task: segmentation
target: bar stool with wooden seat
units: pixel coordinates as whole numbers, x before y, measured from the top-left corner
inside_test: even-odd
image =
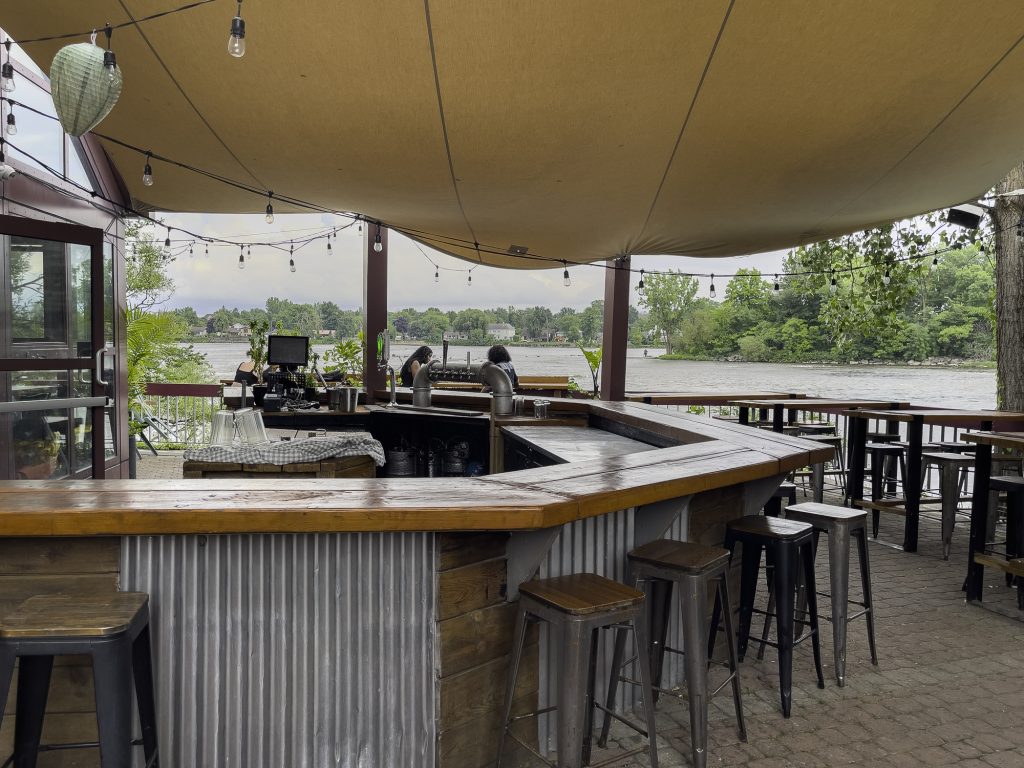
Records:
[[[92,656],[99,742],[78,744],[73,747],[99,747],[102,768],[129,768],[132,764],[132,685],[134,679],[146,768],[158,766],[157,728],[149,631],[148,595],[127,591],[94,596],[45,595],[28,599],[0,622],[0,712],[2,716],[17,659],[18,669],[13,766],[35,766],[38,752],[72,747],[68,745],[39,745],[54,655],[85,654]]]
[[[873,608],[866,534],[867,515],[864,511],[840,506],[810,502],[786,507],[786,519],[810,524],[814,529],[814,550],[816,555],[819,533],[827,534],[830,577],[830,594],[832,609],[833,640],[835,671],[838,684],[841,688],[845,683],[847,624],[863,615],[866,619],[868,639],[872,664],[877,666]],[[851,536],[857,540],[863,595],[863,603],[853,603],[863,609],[849,616],[849,565]]]
[[[998,499],[998,493],[1006,493],[1006,539],[1003,551],[997,550],[1000,542],[992,541],[995,535],[988,535],[984,552],[974,552],[972,556],[973,562],[984,567],[994,567],[1005,572],[1007,586],[1011,585],[1016,578],[1018,608],[1024,610],[1024,559],[1021,559],[1024,554],[1024,477],[1013,475],[997,476],[990,477],[989,484],[990,493]],[[997,503],[990,503],[990,517],[995,519]]]
[[[810,636],[819,688],[825,687],[821,663],[813,552],[813,528],[810,524],[768,516],[750,515],[730,522],[726,528],[725,546],[732,554],[737,543],[742,544],[740,616],[738,632],[738,655],[741,662],[748,647],[762,548],[772,569],[772,592],[775,598],[776,642],[764,641],[777,648],[783,717],[790,717],[792,698],[792,658],[794,646]],[[805,581],[807,605],[806,617],[799,622],[809,625],[809,632],[796,640],[794,631],[796,594],[799,582],[796,574],[802,569]],[[715,610],[711,625],[717,626],[718,614]],[[708,653],[713,655],[714,636]]]
[[[746,741],[740,683],[728,588],[728,549],[667,539],[653,541],[628,552],[628,561],[638,589],[659,584],[665,588],[665,600],[659,603],[647,598],[648,625],[652,628],[650,655],[655,691],[681,697],[676,691],[660,688],[665,651],[680,653],[666,646],[672,587],[678,585],[678,590],[690,718],[692,758],[695,768],[704,768],[707,763],[708,708],[710,697],[731,683],[738,730],[742,741]],[[715,605],[723,611],[728,648],[728,677],[713,691],[709,692],[708,669],[709,664],[708,649],[711,635],[717,632],[717,626],[709,624],[708,607],[708,588],[714,582],[716,589]],[[626,642],[626,631],[621,629],[617,633],[607,694],[604,722],[598,744],[603,747],[607,741],[618,682],[636,682],[621,676]]]
[[[966,472],[975,464],[972,456],[959,453],[926,451],[922,453],[922,468],[932,465],[938,466],[940,474],[941,516],[941,530],[943,559],[948,561],[956,515],[959,504],[961,487],[966,478]]]
[[[633,630],[637,647],[642,696],[645,710],[646,730],[618,715],[616,717],[648,738],[648,748],[652,768],[658,768],[656,734],[646,623],[644,619],[644,592],[595,574],[582,573],[530,581],[519,585],[519,600],[496,766],[500,768],[506,735],[550,765],[560,768],[579,768],[590,763],[591,735],[594,707],[604,708],[595,702],[593,692],[596,669],[598,629],[626,626]],[[527,622],[546,621],[557,638],[558,693],[556,706],[541,711],[512,717],[516,681],[526,636]],[[557,709],[557,763],[552,763],[509,730],[513,721],[535,716]],[[640,748],[617,756],[616,760],[644,750]]]

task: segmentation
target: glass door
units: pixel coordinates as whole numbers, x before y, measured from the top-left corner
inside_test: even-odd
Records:
[[[103,230],[75,225],[61,224],[0,215],[0,437],[0,479],[39,479],[81,477],[103,478],[107,461],[116,457],[113,346],[106,344],[111,317],[107,307],[110,261],[105,255]]]

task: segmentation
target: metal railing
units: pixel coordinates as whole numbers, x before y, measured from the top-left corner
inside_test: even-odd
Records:
[[[213,414],[223,408],[223,386],[219,384],[182,384],[148,383],[145,389],[145,397],[134,404],[136,420],[145,425],[141,433],[148,443],[186,447],[205,445],[211,437]]]

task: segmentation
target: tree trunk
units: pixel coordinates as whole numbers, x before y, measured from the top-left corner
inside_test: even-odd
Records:
[[[1024,197],[997,198],[993,214],[995,221],[996,287],[996,303],[997,408],[1024,411],[1024,241],[1017,236],[1017,225],[1021,222]],[[1001,193],[1024,188],[1024,162],[1010,171],[997,187],[997,192]]]

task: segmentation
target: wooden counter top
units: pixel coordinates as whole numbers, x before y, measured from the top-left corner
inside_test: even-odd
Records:
[[[60,536],[397,531],[524,530],[544,528],[620,509],[777,475],[831,456],[832,449],[805,440],[674,412],[656,406],[567,400],[553,402],[553,408],[588,414],[593,426],[608,426],[620,431],[638,430],[683,444],[656,450],[477,478],[318,479],[141,481],[137,480],[0,481],[0,536]],[[465,394],[479,408],[482,396]]]
[[[654,446],[616,434],[580,426],[505,426],[501,431],[531,446],[545,456],[558,463],[578,462],[599,459],[607,459],[634,453],[656,450]]]

